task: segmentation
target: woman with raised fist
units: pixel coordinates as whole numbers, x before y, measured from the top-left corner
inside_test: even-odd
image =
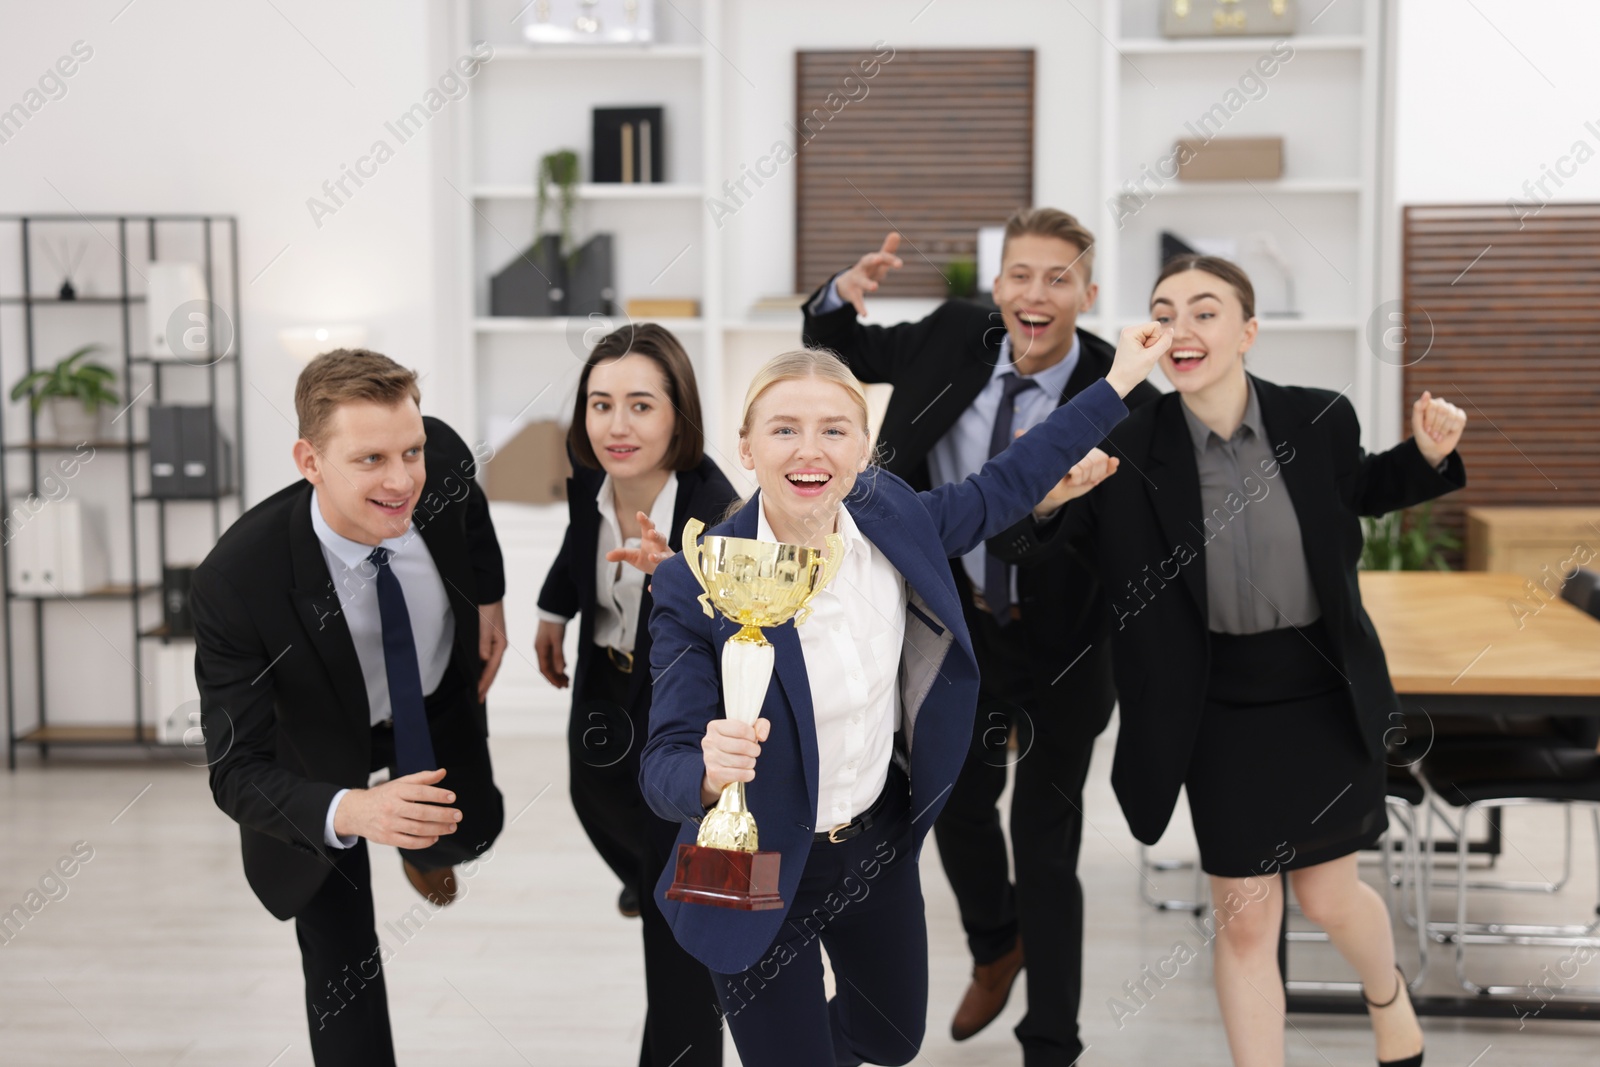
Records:
[[[1236,1065],[1282,1065],[1285,1003],[1277,956],[1282,905],[1280,872],[1287,872],[1297,902],[1360,975],[1383,1067],[1420,1067],[1423,1038],[1397,965],[1385,901],[1358,877],[1356,852],[1374,846],[1386,827],[1384,734],[1400,713],[1377,634],[1362,607],[1356,575],[1363,541],[1360,519],[1419,504],[1465,485],[1464,467],[1455,450],[1466,421],[1460,408],[1425,393],[1411,408],[1412,437],[1383,454],[1365,453],[1354,408],[1340,393],[1274,384],[1246,372],[1243,359],[1257,335],[1252,283],[1236,265],[1214,256],[1183,256],[1165,265],[1150,297],[1152,317],[1172,330],[1172,344],[1160,363],[1176,391],[1138,410],[1110,435],[1108,450],[1140,475],[1118,478],[1062,507],[1080,488],[1064,485],[995,545],[1018,565],[1071,549],[1095,564],[1111,599],[1115,673],[1122,715],[1112,781],[1135,836],[1147,844],[1160,839],[1184,786],[1216,909],[1215,975],[1222,1016]]]

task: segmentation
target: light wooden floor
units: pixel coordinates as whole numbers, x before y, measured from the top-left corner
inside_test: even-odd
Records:
[[[173,759],[61,759],[42,769],[30,754],[16,774],[0,774],[0,909],[10,910],[81,840],[94,854],[10,942],[0,946],[0,1064],[72,1066],[83,1065],[285,1067],[310,1063],[294,935],[259,906],[242,879],[235,829],[212,805],[203,772]],[[491,859],[468,881],[466,898],[432,918],[399,949],[388,971],[392,1015],[402,1064],[505,1065],[629,1065],[635,1062],[643,1007],[638,925],[615,914],[616,884],[587,846],[565,796],[563,742],[557,737],[497,738],[494,752],[510,821]],[[1081,875],[1089,893],[1086,986],[1081,1018],[1089,1048],[1083,1064],[1228,1064],[1205,956],[1188,965],[1119,1029],[1107,1002],[1186,937],[1186,916],[1154,912],[1137,899],[1136,848],[1110,795],[1108,738],[1103,738],[1091,782]],[[1022,1015],[1019,995],[996,1026],[961,1046],[948,1040],[948,1019],[964,987],[968,964],[953,901],[930,842],[923,861],[932,954],[929,1036],[918,1063],[937,1067],[1021,1063],[1010,1029]],[[1529,1021],[1523,1029],[1510,1014],[1503,1023],[1426,1020],[1432,1065],[1593,1065],[1600,1029],[1591,1024]],[[1288,1038],[1291,1064],[1371,1064],[1370,1037],[1359,1018],[1294,1016]],[[1515,915],[1589,916],[1595,896],[1594,845],[1580,823],[1577,873],[1570,889],[1557,899],[1512,898],[1506,904]],[[1512,815],[1510,867],[1556,867],[1558,839],[1551,816]],[[376,848],[379,923],[404,916],[419,901],[403,881],[392,849]],[[1568,952],[1484,949],[1479,957],[1510,982],[1536,981]],[[1293,947],[1303,976],[1344,977],[1342,966],[1323,945]],[[1173,856],[1186,852],[1186,831],[1180,824],[1157,851]],[[1159,875],[1167,892],[1186,890],[1186,875]],[[1439,959],[1430,989],[1451,989]],[[1576,979],[1600,986],[1600,960]]]

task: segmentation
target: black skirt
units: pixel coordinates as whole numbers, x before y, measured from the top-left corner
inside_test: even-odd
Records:
[[[1203,870],[1222,877],[1250,877],[1317,865],[1374,845],[1387,827],[1384,763],[1369,755],[1357,725],[1347,681],[1336,665],[1320,620],[1305,628],[1285,628],[1252,635],[1211,634],[1211,667],[1202,718],[1185,782]]]

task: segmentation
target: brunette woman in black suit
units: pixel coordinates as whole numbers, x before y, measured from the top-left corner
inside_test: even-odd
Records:
[[[648,1005],[640,1067],[716,1067],[722,1060],[722,1035],[709,971],[679,946],[649,892],[673,849],[677,826],[656,817],[643,802],[638,785],[639,753],[646,737],[652,689],[649,671],[651,595],[647,576],[659,560],[680,548],[681,531],[690,517],[714,525],[738,497],[718,466],[705,455],[699,399],[692,364],[670,331],[648,323],[626,326],[602,338],[589,355],[579,381],[568,445],[576,461],[568,492],[570,521],[561,549],[538,598],[540,625],[534,644],[541,672],[558,689],[569,686],[562,644],[568,620],[581,616],[569,735],[570,794],[579,819],[595,848],[624,884],[619,908],[643,919]]]
[[[1425,393],[1411,409],[1412,438],[1380,455],[1363,451],[1355,409],[1340,393],[1274,384],[1245,373],[1243,358],[1257,336],[1252,284],[1236,265],[1214,257],[1184,256],[1165,266],[1151,296],[1152,318],[1173,330],[1173,344],[1160,363],[1176,392],[1133,412],[1108,438],[1109,465],[1134,468],[1052,515],[1083,488],[1062,483],[1030,518],[990,543],[1019,564],[1063,550],[1080,552],[1097,566],[1111,601],[1115,676],[1122,714],[1112,781],[1136,837],[1149,844],[1161,837],[1183,786],[1216,909],[1215,980],[1233,1058],[1238,1065],[1282,1065],[1284,1053],[1283,987],[1277,959],[1283,870],[1306,916],[1324,929],[1361,978],[1383,1065],[1421,1064],[1422,1034],[1396,966],[1389,915],[1382,898],[1358,877],[1356,852],[1374,845],[1385,828],[1384,732],[1399,721],[1399,707],[1376,634],[1361,604],[1356,572],[1363,541],[1359,518],[1415,505],[1465,485],[1464,467],[1454,450],[1466,421],[1461,409]]]

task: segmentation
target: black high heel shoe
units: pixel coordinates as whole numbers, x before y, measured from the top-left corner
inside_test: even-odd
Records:
[[[1367,996],[1363,987],[1362,994],[1363,1000],[1369,1008],[1382,1009],[1387,1008],[1394,1004],[1405,988],[1405,980],[1403,972],[1396,964],[1397,979],[1395,991],[1388,1000],[1378,1003]],[[1423,1061],[1423,1050],[1414,1055],[1401,1060],[1378,1061],[1378,1067],[1422,1067]]]

